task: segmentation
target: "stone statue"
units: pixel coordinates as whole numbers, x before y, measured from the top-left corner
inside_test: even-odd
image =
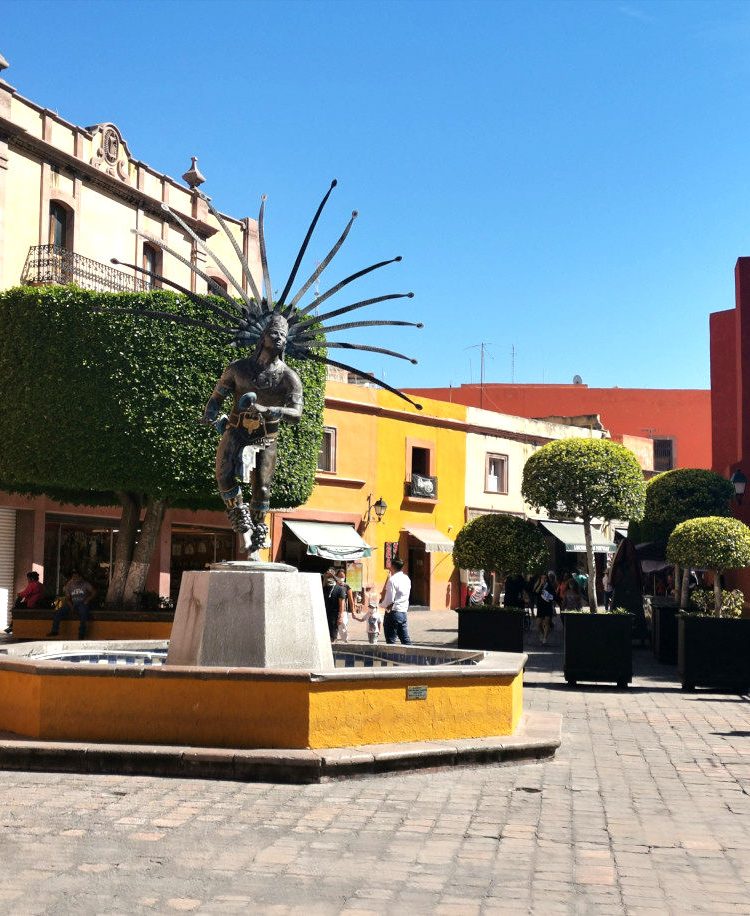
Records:
[[[400,261],[400,257],[378,262],[345,278],[303,306],[299,304],[340,249],[358,215],[355,210],[340,237],[299,290],[292,296],[292,286],[320,215],[337,182],[333,181],[316,211],[280,297],[274,300],[266,251],[264,227],[265,197],[261,200],[258,231],[263,280],[262,293],[235,238],[210,199],[194,188],[226,235],[241,265],[241,280],[237,280],[184,219],[166,204],[161,207],[224,275],[232,291],[225,289],[195,263],[172,249],[161,239],[137,229],[136,234],[181,262],[206,284],[210,296],[200,295],[159,274],[133,264],[122,265],[176,290],[214,316],[212,321],[156,310],[114,308],[110,310],[200,327],[214,334],[220,343],[252,348],[251,356],[231,362],[218,381],[204,411],[202,422],[213,425],[222,436],[216,453],[216,480],[234,531],[242,534],[246,552],[254,555],[265,543],[268,530],[263,520],[270,507],[273,478],[277,457],[277,439],[280,423],[299,423],[303,408],[303,393],[299,375],[284,362],[285,354],[362,374],[356,367],[330,358],[327,351],[335,348],[376,353],[418,362],[398,352],[375,346],[328,339],[331,333],[355,328],[380,326],[423,327],[422,323],[400,320],[368,320],[326,324],[327,320],[373,304],[413,296],[411,292],[374,297],[320,313],[320,305],[350,283],[379,268]],[[370,375],[371,381],[421,410],[421,406],[399,390]],[[228,395],[234,397],[230,415],[220,413]],[[250,505],[245,504],[241,484],[250,483]]]
[[[299,375],[282,361],[288,334],[288,323],[282,315],[276,314],[270,318],[251,356],[231,363],[218,381],[205,409],[203,422],[213,424],[222,435],[216,456],[216,481],[234,530],[242,535],[246,551],[253,554],[264,545],[268,531],[263,519],[270,508],[270,494],[277,457],[277,439],[280,422],[297,423],[301,417],[303,405],[303,393]],[[234,397],[230,416],[218,414],[225,399],[230,393]],[[243,502],[242,482],[251,484],[251,499],[249,507]]]

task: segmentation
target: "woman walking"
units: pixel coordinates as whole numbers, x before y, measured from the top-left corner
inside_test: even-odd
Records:
[[[540,642],[545,645],[548,639],[554,613],[554,605],[556,589],[556,580],[554,572],[550,571],[545,575],[541,575],[538,579],[534,588],[536,603],[537,618]]]

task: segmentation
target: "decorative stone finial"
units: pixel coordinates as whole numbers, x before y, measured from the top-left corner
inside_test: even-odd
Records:
[[[205,177],[202,175],[197,166],[197,157],[191,157],[191,168],[181,176],[191,189],[194,190],[205,181]]]
[[[2,54],[0,54],[0,71],[2,71],[6,69],[10,66],[8,61],[6,60]]]

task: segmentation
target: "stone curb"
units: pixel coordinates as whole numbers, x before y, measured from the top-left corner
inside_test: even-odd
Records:
[[[395,771],[466,765],[531,762],[553,756],[561,742],[561,715],[530,712],[524,714],[515,735],[502,737],[371,745],[313,750],[305,749],[257,749],[195,748],[169,746],[55,742],[18,739],[6,734],[0,737],[0,770],[60,772],[94,774],[113,774],[307,784],[343,778]]]

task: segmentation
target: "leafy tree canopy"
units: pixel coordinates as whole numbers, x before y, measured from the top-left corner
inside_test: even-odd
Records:
[[[524,466],[522,492],[524,497],[532,506],[546,510],[553,517],[570,517],[614,519],[633,519],[642,516],[645,494],[645,486],[642,471],[633,453],[622,445],[607,439],[572,438],[548,443],[531,456]]]
[[[233,347],[217,347],[215,339],[204,330],[140,317],[95,311],[99,306],[156,309],[211,321],[212,315],[181,296],[168,292],[104,294],[72,287],[18,287],[0,293],[0,378],[6,398],[0,417],[0,487],[30,494],[42,492],[68,502],[113,503],[118,490],[167,499],[170,504],[196,508],[220,508],[213,472],[217,438],[213,429],[198,424],[202,409],[226,364],[242,355]],[[301,376],[305,392],[305,412],[298,427],[282,427],[272,506],[296,506],[306,501],[312,490],[322,429],[325,369],[308,361],[301,365],[290,362]]]
[[[728,569],[742,568],[750,565],[750,528],[737,519],[713,516],[687,520],[677,525],[669,538],[667,546],[667,560],[685,567],[692,566],[722,571]]]
[[[676,525],[689,519],[710,516],[730,517],[730,502],[734,495],[734,488],[730,481],[710,470],[685,468],[668,471],[654,477],[646,484],[645,512],[639,528],[640,539],[666,542]]]
[[[497,572],[503,575],[530,575],[543,571],[548,563],[549,554],[544,537],[535,525],[518,517],[498,514],[488,514],[477,517],[466,524],[459,533],[454,544],[453,561],[457,567],[465,569],[480,569]]]

